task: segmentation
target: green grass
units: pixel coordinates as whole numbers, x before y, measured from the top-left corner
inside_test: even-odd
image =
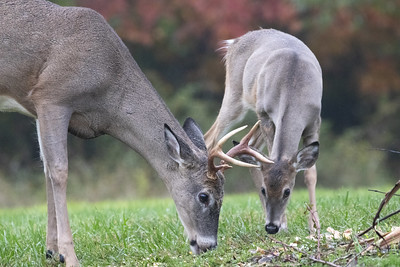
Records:
[[[261,207],[258,197],[254,193],[244,195],[229,195],[225,197],[221,215],[217,249],[198,256],[191,254],[172,200],[162,199],[126,202],[74,203],[69,204],[70,219],[74,237],[76,252],[82,266],[226,266],[250,264],[255,256],[251,251],[258,247],[268,250],[277,250],[281,252],[281,256],[274,259],[273,265],[309,265],[313,263],[299,253],[285,252],[282,247],[265,237]],[[36,207],[0,210],[0,266],[57,266],[57,262],[45,259],[46,206],[34,206]],[[318,189],[317,194],[318,207],[321,223],[321,232],[325,233],[328,226],[340,231],[350,228],[355,232],[366,229],[372,221],[383,195],[369,192],[365,189],[353,190],[348,189],[334,190]],[[300,237],[299,247],[311,254],[316,253],[316,243],[304,238],[308,235],[306,210],[307,194],[306,190],[296,190],[288,207],[288,215],[289,231],[273,236],[288,244],[296,241],[296,237]],[[398,249],[393,249],[388,252],[367,254],[358,260],[359,265],[372,266],[400,266],[400,254]],[[325,260],[332,261],[347,254],[339,245],[339,242],[333,243],[323,239],[321,249],[330,252],[324,254]],[[399,215],[379,224],[379,227],[386,231],[395,225],[399,226]],[[394,197],[381,213],[384,215],[399,208],[399,197]],[[283,262],[288,259],[288,255],[295,258],[294,262]],[[387,191],[390,187],[380,189]]]

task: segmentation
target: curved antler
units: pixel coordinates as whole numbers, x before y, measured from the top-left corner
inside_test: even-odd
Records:
[[[235,157],[236,155],[245,154],[252,156],[258,160],[259,161],[266,163],[274,163],[274,162],[255,150],[249,147],[248,143],[255,132],[260,123],[260,120],[256,122],[256,123],[252,128],[247,135],[242,138],[239,144],[230,149],[226,154],[230,157]]]
[[[268,159],[258,152],[252,149],[247,145],[259,125],[260,121],[258,121],[252,128],[247,135],[243,137],[239,144],[231,149],[225,154],[222,149],[222,145],[231,137],[237,133],[241,131],[247,127],[247,125],[233,130],[220,139],[215,147],[210,151],[209,160],[209,172],[211,172],[209,176],[213,177],[216,172],[220,170],[223,171],[229,168],[233,167],[224,163],[216,166],[214,163],[214,158],[218,157],[224,161],[231,163],[238,166],[246,167],[250,168],[259,167],[258,165],[251,164],[243,162],[239,160],[234,159],[235,156],[241,154],[248,154],[254,157],[260,161],[268,163],[272,163],[274,162]]]

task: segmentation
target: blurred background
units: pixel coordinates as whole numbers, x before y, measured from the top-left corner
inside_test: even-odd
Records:
[[[290,33],[303,41],[315,53],[322,67],[324,84],[320,157],[318,161],[318,187],[348,187],[371,186],[392,183],[400,178],[400,154],[380,150],[400,150],[400,2],[393,0],[341,0],[333,1],[311,0],[180,0],[54,0],[56,4],[89,7],[102,14],[123,40],[142,69],[178,120],[182,123],[186,117],[193,117],[205,133],[216,118],[223,97],[225,72],[222,57],[217,51],[221,41],[238,37],[249,31],[261,28],[273,28]],[[162,182],[151,168],[139,155],[111,137],[105,136],[91,140],[83,140],[69,135],[69,200],[98,201],[108,199],[128,199],[167,196],[168,192]],[[0,207],[35,204],[45,202],[45,181],[39,151],[34,120],[15,113],[1,113],[0,121]],[[254,189],[247,170],[237,167],[226,172],[226,193],[237,193],[250,191]],[[240,125],[255,123],[256,117],[250,113]],[[299,173],[296,187],[304,186],[303,175]]]

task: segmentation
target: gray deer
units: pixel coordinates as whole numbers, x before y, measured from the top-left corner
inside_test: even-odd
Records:
[[[219,215],[223,196],[223,168],[219,166],[209,166],[210,161],[201,130],[192,119],[186,120],[182,128],[142,72],[121,40],[100,14],[90,9],[70,7],[61,7],[45,0],[1,0],[0,8],[0,111],[14,111],[33,117],[36,121],[40,150],[46,178],[48,219],[46,244],[48,256],[56,255],[69,266],[79,265],[75,252],[68,216],[66,194],[68,170],[67,131],[82,138],[92,138],[105,134],[115,137],[139,153],[152,165],[166,185],[175,202],[178,213],[189,239],[192,251],[196,254],[216,247]]]
[[[269,154],[268,158],[275,163],[257,162],[252,156],[244,155],[239,158],[248,163],[259,164],[260,168],[250,168],[252,178],[259,192],[259,196],[266,216],[265,230],[270,234],[275,234],[281,229],[287,229],[287,222],[285,211],[289,198],[294,186],[297,171],[305,170],[305,182],[308,188],[311,207],[311,212],[309,220],[309,227],[312,231],[315,223],[319,228],[319,221],[316,208],[315,189],[317,178],[315,163],[319,153],[319,132],[321,120],[320,116],[322,92],[322,74],[320,66],[316,58],[306,45],[296,38],[288,34],[272,29],[262,29],[245,34],[237,39],[226,41],[225,45],[226,76],[224,97],[220,111],[216,120],[205,136],[205,141],[208,149],[212,150],[215,146],[216,140],[231,126],[242,119],[245,113],[250,109],[254,111],[261,122],[261,126],[250,141],[249,145],[261,151],[266,144]],[[298,150],[299,143],[302,139],[305,148]]]

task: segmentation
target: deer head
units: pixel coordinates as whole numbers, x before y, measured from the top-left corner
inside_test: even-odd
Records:
[[[193,120],[189,118],[184,123],[183,128],[187,135],[195,146],[191,146],[180,137],[173,132],[166,124],[165,127],[165,140],[170,158],[175,162],[168,167],[174,174],[179,173],[179,177],[172,177],[167,184],[176,205],[177,211],[189,240],[191,249],[194,254],[198,254],[209,249],[216,247],[217,243],[217,235],[219,215],[223,197],[223,187],[224,179],[223,175],[218,175],[213,179],[209,179],[207,175],[208,167],[208,161],[207,152],[201,130]]]
[[[240,153],[246,153],[253,156],[259,160],[265,162],[271,162],[264,157],[259,153],[243,146],[237,147],[226,154],[222,151],[222,145],[232,136],[247,127],[245,126],[230,132],[219,141],[217,146],[213,149],[208,157],[206,147],[201,130],[193,120],[189,118],[184,123],[183,128],[190,139],[195,146],[194,150],[179,137],[165,124],[165,138],[169,155],[173,160],[175,164],[169,167],[179,172],[183,179],[174,179],[167,185],[175,201],[178,213],[190,241],[190,245],[194,254],[198,254],[209,249],[216,247],[217,243],[217,235],[219,215],[223,198],[224,170],[232,167],[224,162],[226,161],[236,165],[247,167],[258,167],[258,165],[254,165],[242,162],[233,158]],[[214,163],[215,156],[225,160],[221,164],[216,166]],[[247,136],[249,139],[254,131],[250,131]]]
[[[275,234],[281,229],[286,229],[287,227],[285,211],[295,184],[295,178],[297,173],[312,167],[315,163],[318,157],[319,151],[319,142],[315,142],[296,152],[291,158],[279,160],[272,164],[270,163],[260,162],[254,157],[247,155],[241,155],[240,159],[245,162],[253,165],[257,164],[259,168],[250,169],[250,172],[255,184],[259,190],[259,196],[263,206],[266,217],[265,230],[270,234]]]

